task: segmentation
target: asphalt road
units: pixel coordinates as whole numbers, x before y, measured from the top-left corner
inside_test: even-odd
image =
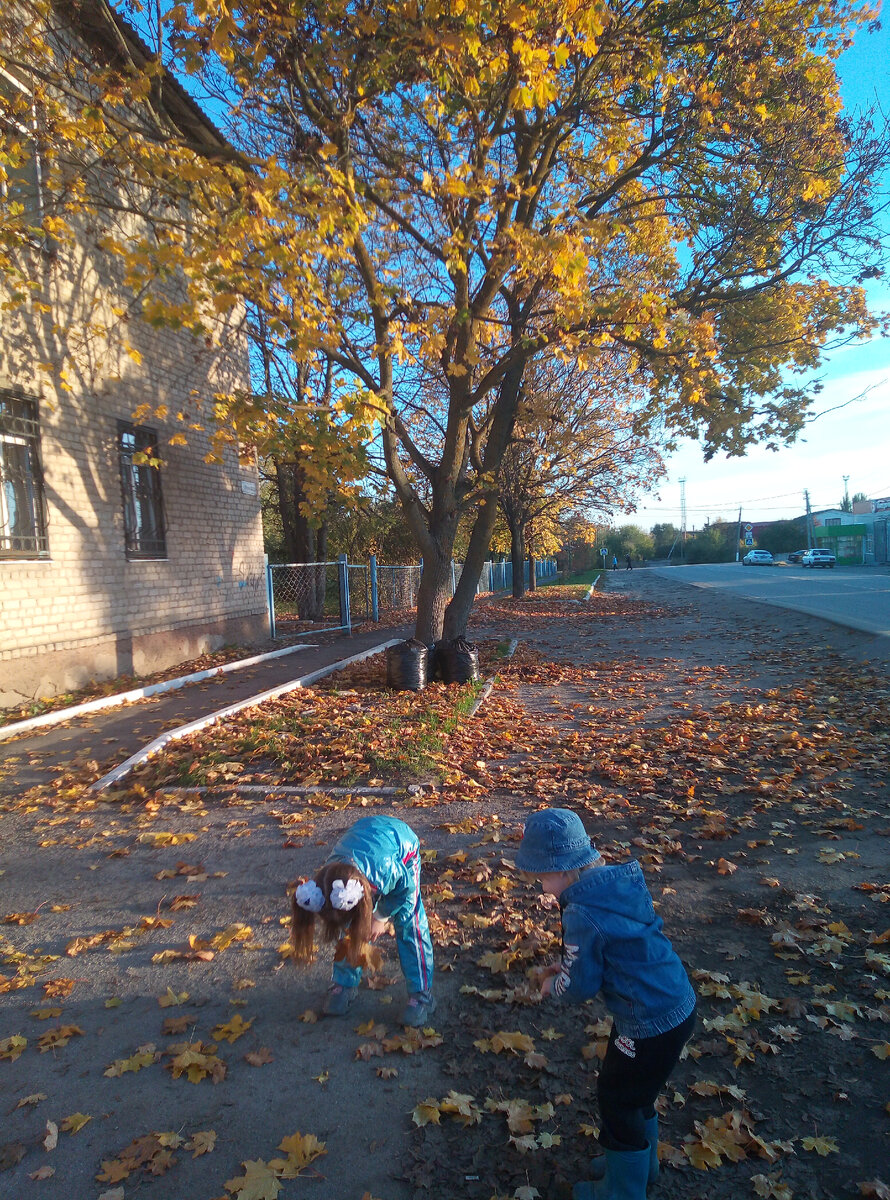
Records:
[[[719,589],[740,598],[752,600],[818,617],[843,626],[890,638],[890,575],[885,568],[805,568],[794,565],[780,565],[769,567],[745,566],[733,563],[651,568],[657,573],[697,587]]]

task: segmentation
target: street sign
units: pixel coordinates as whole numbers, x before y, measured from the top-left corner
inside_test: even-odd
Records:
[[[744,527],[747,534],[752,533],[753,527],[751,523],[746,523]]]
[[[753,537],[750,533],[746,534],[745,541],[745,546],[753,546]]]

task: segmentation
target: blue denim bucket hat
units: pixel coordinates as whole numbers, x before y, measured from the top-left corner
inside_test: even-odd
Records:
[[[601,856],[593,846],[579,817],[571,809],[549,808],[533,813],[525,825],[523,838],[516,857],[516,865],[519,870],[534,874],[573,871],[596,862]]]

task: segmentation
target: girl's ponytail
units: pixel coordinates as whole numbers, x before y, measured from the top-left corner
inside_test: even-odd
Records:
[[[295,892],[291,895],[291,923],[290,940],[293,961],[299,965],[308,965],[314,961],[314,938],[315,918],[316,914],[301,907],[297,904]]]

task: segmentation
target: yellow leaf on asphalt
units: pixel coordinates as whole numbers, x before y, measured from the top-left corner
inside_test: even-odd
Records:
[[[243,1161],[244,1175],[232,1178],[224,1183],[226,1190],[234,1194],[236,1200],[277,1200],[282,1186],[276,1174],[267,1163],[261,1160]]]
[[[13,1036],[0,1040],[0,1060],[16,1061],[27,1046],[27,1039],[20,1035],[13,1035]]]
[[[185,1143],[184,1149],[192,1151],[192,1157],[197,1157],[210,1152],[214,1149],[217,1136],[216,1132],[212,1130],[194,1132],[189,1141]]]
[[[180,1005],[186,1002],[189,998],[189,993],[186,991],[179,993],[174,992],[172,988],[168,987],[167,992],[162,996],[157,998],[159,1006],[163,1008]]]
[[[802,1145],[805,1150],[814,1151],[819,1155],[824,1157],[832,1153],[839,1153],[839,1147],[837,1143],[833,1138],[823,1137],[804,1137],[802,1140]]]
[[[217,1025],[212,1032],[212,1036],[218,1040],[226,1040],[231,1044],[245,1034],[253,1024],[253,1019],[245,1022],[239,1013],[236,1013],[228,1023]]]
[[[431,1123],[438,1125],[440,1124],[440,1111],[438,1101],[434,1098],[430,1097],[423,1101],[415,1107],[412,1113],[412,1122],[420,1127],[426,1126]]]
[[[60,1125],[61,1129],[67,1132],[76,1133],[80,1131],[88,1122],[92,1120],[92,1116],[79,1112],[77,1112],[64,1118]]]

